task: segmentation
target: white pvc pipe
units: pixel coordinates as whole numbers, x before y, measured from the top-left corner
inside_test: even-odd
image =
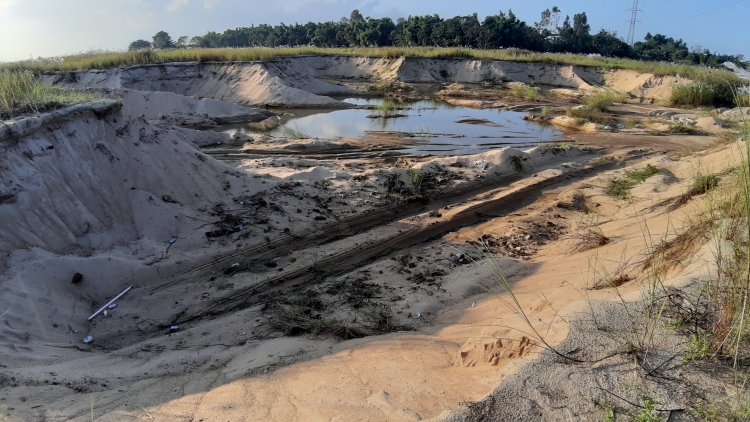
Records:
[[[89,317],[87,320],[89,320],[89,321],[95,317],[118,299],[121,297],[130,290],[131,290],[133,286],[131,286],[127,288],[122,292],[103,306]]]

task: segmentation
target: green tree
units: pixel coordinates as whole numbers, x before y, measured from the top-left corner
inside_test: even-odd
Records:
[[[164,31],[160,31],[153,36],[153,41],[152,46],[157,49],[162,49],[173,48],[174,46],[172,39],[168,33]]]
[[[150,49],[152,46],[152,44],[146,40],[140,39],[129,44],[128,49],[130,51],[135,51],[145,49]]]

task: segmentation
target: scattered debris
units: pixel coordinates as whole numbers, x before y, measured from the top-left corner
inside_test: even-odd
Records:
[[[88,336],[83,339],[83,343],[88,344],[94,341],[92,336]]]
[[[130,290],[132,289],[132,286],[130,286],[107,303],[94,313],[88,318],[89,321],[95,317],[118,299],[121,297]]]

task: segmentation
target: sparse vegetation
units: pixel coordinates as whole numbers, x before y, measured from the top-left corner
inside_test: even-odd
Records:
[[[605,191],[608,195],[616,197],[622,199],[626,199],[630,197],[630,190],[638,184],[634,181],[626,179],[613,178],[608,181],[607,187]]]
[[[689,65],[680,65],[607,57],[592,57],[575,54],[543,53],[515,49],[493,50],[427,47],[331,48],[301,47],[290,48],[202,48],[155,50],[143,50],[128,52],[90,52],[58,57],[43,58],[1,65],[10,68],[37,71],[66,71],[92,69],[105,69],[143,64],[152,64],[195,61],[200,62],[227,62],[266,61],[280,58],[307,55],[378,57],[391,58],[408,57],[413,58],[444,59],[453,58],[487,60],[503,60],[510,61],[596,67],[607,69],[624,69],[659,75],[680,75],[691,79],[708,70]],[[724,70],[711,71],[731,81],[739,81],[733,73]]]
[[[408,170],[412,183],[412,185],[416,194],[421,194],[423,185],[424,175],[419,169],[411,168]]]
[[[510,88],[516,98],[517,98],[529,101],[535,101],[541,96],[540,92],[540,88],[536,87],[532,87],[527,85],[514,85]]]
[[[0,68],[0,118],[10,118],[18,115],[42,112],[86,102],[90,102],[104,99],[101,95],[85,91],[79,91],[69,90],[43,83],[38,77],[31,72],[20,70],[9,70]]]
[[[586,104],[590,110],[607,111],[610,105],[614,103],[626,103],[628,98],[627,94],[621,93],[617,91],[608,89],[593,94],[586,98]]]
[[[586,106],[581,106],[579,107],[570,107],[565,110],[565,114],[569,117],[574,118],[576,122],[579,126],[589,122],[604,125],[613,125],[616,123],[615,119],[610,116],[603,114],[601,110]]]
[[[690,339],[685,347],[685,353],[683,357],[683,363],[687,363],[696,360],[700,360],[704,359],[712,354],[711,350],[709,346],[708,335],[704,333],[691,334]]]
[[[508,160],[511,165],[515,171],[520,172],[524,169],[522,157],[518,156],[510,156]]]
[[[626,199],[630,197],[630,190],[650,177],[660,173],[658,169],[649,163],[646,167],[629,170],[625,174],[625,178],[611,178],[608,182],[607,187],[605,191],[608,195],[623,199]]]
[[[295,122],[294,126],[286,125],[288,126],[283,126],[280,130],[281,135],[289,139],[309,139],[313,137],[301,128]]]
[[[658,403],[652,399],[651,399],[642,396],[641,401],[642,401],[641,405],[642,409],[639,413],[633,416],[632,421],[635,422],[662,422],[662,418],[657,410],[656,411]]]
[[[704,70],[691,76],[692,82],[680,84],[673,86],[670,101],[671,106],[686,107],[717,106],[726,106],[739,105],[740,98],[735,94],[738,86],[747,84],[734,78],[727,78],[723,72],[711,70]]]
[[[645,167],[641,168],[637,168],[630,170],[625,173],[625,177],[636,182],[641,183],[653,176],[662,172],[656,168],[656,167],[648,163]]]
[[[696,135],[700,135],[701,133],[700,131],[690,126],[682,124],[671,125],[667,133],[672,134],[679,134]]]

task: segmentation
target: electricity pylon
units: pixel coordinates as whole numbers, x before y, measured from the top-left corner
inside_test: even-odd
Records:
[[[636,23],[639,22],[637,18],[639,12],[643,12],[638,7],[639,0],[634,0],[633,8],[631,9],[632,15],[630,23],[630,28],[627,41],[630,46],[634,45],[634,40]]]

